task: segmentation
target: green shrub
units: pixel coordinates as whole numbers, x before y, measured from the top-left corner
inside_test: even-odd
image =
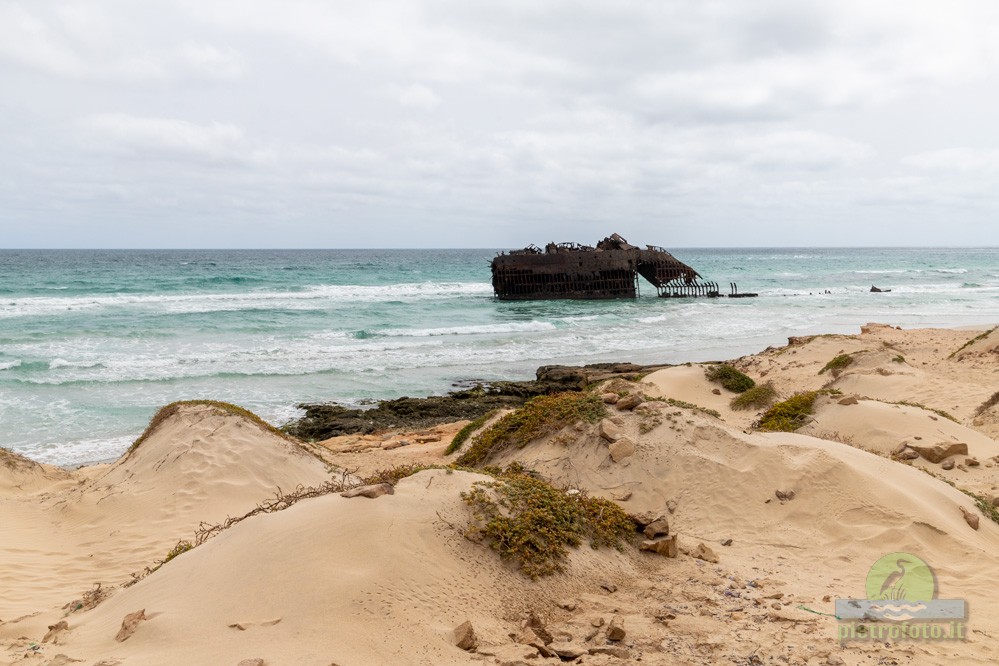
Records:
[[[450,444],[446,450],[444,455],[450,455],[458,451],[471,434],[482,427],[497,411],[493,410],[473,420],[456,433]]]
[[[787,400],[775,404],[769,409],[764,414],[754,425],[758,430],[792,432],[803,426],[812,411],[817,392],[811,391],[797,394]]]
[[[999,327],[994,327],[966,341],[963,345],[948,356],[948,359],[952,358],[968,347],[981,340],[983,340],[990,336],[990,334],[999,329]]]
[[[594,548],[602,546],[617,547],[636,534],[636,524],[616,504],[608,500],[589,497],[583,492],[555,488],[547,482],[516,468],[500,474],[496,481],[474,483],[472,490],[462,494],[464,501],[473,509],[477,522],[468,528],[468,536],[474,540],[483,539],[505,559],[511,559],[531,578],[548,575],[562,570],[569,547],[576,547],[587,539]]]
[[[163,565],[180,555],[191,550],[194,546],[189,541],[183,540],[177,543],[167,554],[162,563]]]
[[[737,393],[742,393],[754,387],[755,381],[729,364],[718,364],[709,366],[705,369],[705,373],[708,380],[719,383],[727,390]]]
[[[853,356],[849,354],[842,354],[835,357],[831,360],[820,370],[818,374],[823,374],[827,371],[830,371],[834,377],[838,377],[841,371],[852,364],[854,360]]]
[[[892,362],[898,363],[901,364],[905,362],[905,359],[903,355],[899,354],[892,358]]]
[[[579,420],[594,422],[606,415],[606,408],[602,401],[594,394],[578,392],[568,392],[541,396],[530,399],[519,409],[504,416],[474,439],[470,447],[455,461],[458,466],[475,467],[485,461],[492,453],[513,445],[521,447],[534,440],[553,433]]]
[[[777,397],[777,392],[772,383],[768,382],[764,384],[755,386],[732,399],[730,405],[733,410],[745,410],[766,408],[773,404]]]

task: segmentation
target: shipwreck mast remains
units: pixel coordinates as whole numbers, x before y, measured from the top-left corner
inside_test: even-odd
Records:
[[[649,245],[644,249],[632,245],[616,233],[602,240],[594,247],[570,243],[549,243],[543,250],[533,245],[498,255],[492,260],[492,283],[496,297],[503,300],[636,298],[639,293],[639,275],[655,286],[660,297],[719,296],[718,284],[711,282],[698,282],[699,274],[693,268],[677,259],[663,248]],[[731,296],[748,296],[756,294],[739,294],[735,285],[731,284]]]

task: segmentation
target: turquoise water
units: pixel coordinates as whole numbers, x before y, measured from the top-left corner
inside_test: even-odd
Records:
[[[278,424],[295,416],[297,402],[329,400],[358,404],[367,399],[446,392],[456,380],[530,377],[538,364],[621,360],[671,362],[727,358],[785,342],[787,336],[821,332],[856,332],[861,324],[874,320],[904,326],[955,326],[999,323],[999,251],[990,249],[676,249],[675,255],[721,285],[736,281],[744,291],[760,291],[760,299],[679,301],[659,300],[650,285],[638,300],[590,302],[560,301],[510,303],[494,301],[489,283],[490,250],[142,251],[0,251],[0,444],[42,461],[67,464],[112,458],[126,449],[158,407],[177,399],[210,398],[240,403]],[[887,294],[869,294],[870,285],[893,289]]]

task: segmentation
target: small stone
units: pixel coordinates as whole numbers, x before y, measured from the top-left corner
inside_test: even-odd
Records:
[[[546,645],[552,642],[554,638],[542,621],[532,612],[525,621],[524,626],[532,629],[541,640]]]
[[[622,501],[620,502],[628,501],[632,497],[633,493],[630,491],[626,491],[618,493],[613,493],[612,498],[617,501]]]
[[[843,398],[838,401],[838,404],[843,406],[858,405],[859,401],[856,396],[849,396]]]
[[[386,495],[390,495],[394,494],[394,487],[388,483],[376,484],[361,486],[340,493],[341,497],[348,498],[362,497],[374,499]]]
[[[605,622],[604,618],[602,616],[591,619],[591,626],[598,628],[604,626]]]
[[[478,643],[475,633],[470,621],[466,621],[454,629],[454,640],[457,647],[463,650],[469,651],[473,650],[477,647]]]
[[[908,449],[908,442],[902,442],[893,450],[892,455],[895,456],[899,456]]]
[[[619,397],[616,393],[608,392],[601,395],[601,400],[606,404],[613,404],[618,403]]]
[[[660,536],[665,536],[669,534],[669,524],[666,518],[662,517],[645,526],[643,533],[649,539],[654,539]]]
[[[69,629],[68,622],[65,620],[61,620],[55,624],[48,626],[48,630],[42,639],[42,643],[47,643],[53,640],[61,633]]]
[[[636,448],[635,444],[629,437],[623,436],[608,446],[608,451],[613,462],[618,462],[635,454]]]
[[[600,583],[600,587],[610,593],[614,593],[618,589],[616,585],[608,581],[603,581]]]
[[[667,503],[667,509],[670,514],[674,513],[677,507],[677,503],[673,500],[668,500]]]
[[[712,394],[717,395],[721,395],[721,393],[720,389],[716,388],[712,389]]]
[[[621,438],[623,433],[618,425],[606,418],[600,421],[598,425],[598,431],[601,437],[607,441],[612,443]]]
[[[403,442],[399,440],[391,442],[388,442],[382,445],[381,448],[383,450],[393,450],[404,446]]]
[[[717,556],[712,549],[700,542],[691,555],[695,558],[712,563],[716,563],[719,561]]]
[[[730,538],[726,538],[728,539],[724,539],[720,542],[722,546],[731,546],[733,542],[734,541]]]
[[[922,437],[917,435],[918,436],[914,436],[914,439],[916,440],[920,440],[924,439]],[[935,417],[931,416],[930,418],[934,420],[938,420]]]
[[[954,469],[955,465],[955,461],[952,459],[946,459],[941,465],[942,469],[946,470],[950,470]]]
[[[676,535],[672,535],[662,539],[643,541],[638,548],[643,551],[655,552],[665,557],[672,558],[676,558],[678,554],[678,548]]]
[[[609,624],[606,631],[607,639],[615,642],[623,640],[626,636],[626,632],[619,618],[615,616]]]
[[[551,643],[548,648],[558,656],[561,660],[574,660],[587,653],[587,649],[583,646],[568,642]]]
[[[960,508],[964,518],[968,525],[975,530],[979,530],[979,516],[966,509],[965,507],[961,506]]]
[[[845,666],[845,662],[842,658],[837,655],[829,655],[825,662],[827,666]]]
[[[632,394],[619,399],[616,405],[619,410],[624,411],[633,409],[643,402],[642,396]]]
[[[995,507],[999,507],[999,496],[996,496],[991,499],[991,505]]]
[[[775,601],[776,602],[771,603],[771,608],[776,609],[774,610],[779,610],[783,607],[780,603]]]
[[[976,467],[980,465],[980,463],[977,459],[973,458],[968,458],[965,460],[965,464],[969,467]]]
[[[774,492],[778,499],[783,502],[792,500],[795,496],[795,492],[792,490],[778,490]]]
[[[122,642],[128,639],[135,631],[139,623],[147,619],[144,613],[144,609],[126,615],[123,619],[121,627],[115,638],[116,642]]]
[[[588,648],[589,655],[606,655],[618,658],[619,659],[630,659],[631,655],[629,650],[625,648],[616,646],[599,646]]]
[[[898,455],[897,458],[900,460],[912,460],[917,459],[920,457],[919,453],[911,449],[907,449]]]
[[[576,601],[572,600],[564,599],[557,602],[558,607],[570,612],[575,610],[577,606]]]
[[[253,658],[251,659],[245,659],[240,661],[236,666],[265,666],[264,660],[260,658]]]

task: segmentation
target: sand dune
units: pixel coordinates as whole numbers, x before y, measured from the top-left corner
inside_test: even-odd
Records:
[[[0,462],[0,517],[7,537],[0,547],[0,663],[60,664],[59,653],[92,664],[233,664],[259,658],[266,664],[362,664],[557,663],[515,639],[532,612],[556,645],[581,664],[723,664],[993,663],[999,611],[991,578],[999,562],[999,528],[961,488],[986,497],[996,492],[999,446],[989,432],[993,411],[977,409],[994,391],[999,363],[980,339],[967,347],[975,356],[950,355],[978,332],[901,330],[869,324],[859,336],[817,336],[732,361],[757,381],[772,381],[782,397],[822,388],[810,423],[796,433],[763,433],[751,428],[759,414],[730,410],[733,394],[706,380],[702,365],[662,369],[635,385],[615,379],[614,392],[680,400],[693,406],[652,399],[631,410],[607,406],[609,424],[573,423],[557,433],[494,453],[489,464],[518,463],[555,483],[611,499],[633,515],[648,512],[665,516],[681,550],[675,559],[635,549],[574,549],[563,573],[532,581],[486,546],[463,536],[474,515],[459,495],[485,476],[464,471],[429,470],[401,479],[392,493],[373,499],[328,494],[243,520],[128,587],[118,587],[92,608],[62,610],[94,582],[118,586],[205,522],[243,513],[281,488],[320,484],[331,477],[327,465],[307,450],[245,418],[205,405],[184,407],[161,422],[140,447],[113,465],[66,472],[7,455]],[[865,597],[864,580],[874,560],[892,551],[916,553],[935,569],[940,597],[968,601],[969,640],[953,643],[838,643],[834,599]],[[323,443],[322,456],[342,468],[371,471],[402,463],[440,464],[458,424],[430,432],[342,438]],[[952,470],[922,459],[892,459],[902,441],[914,446],[962,441],[980,465],[970,467],[959,455]],[[479,640],[472,652],[456,647],[454,628],[469,620]],[[115,640],[126,615],[144,611],[127,640]],[[841,353],[855,360],[836,374],[819,370]],[[624,436],[635,444],[611,456],[610,440]],[[47,644],[36,643],[62,618],[68,623]],[[922,407],[895,403],[916,401],[952,413],[957,422]],[[628,630],[622,640],[610,640],[609,622]]]

